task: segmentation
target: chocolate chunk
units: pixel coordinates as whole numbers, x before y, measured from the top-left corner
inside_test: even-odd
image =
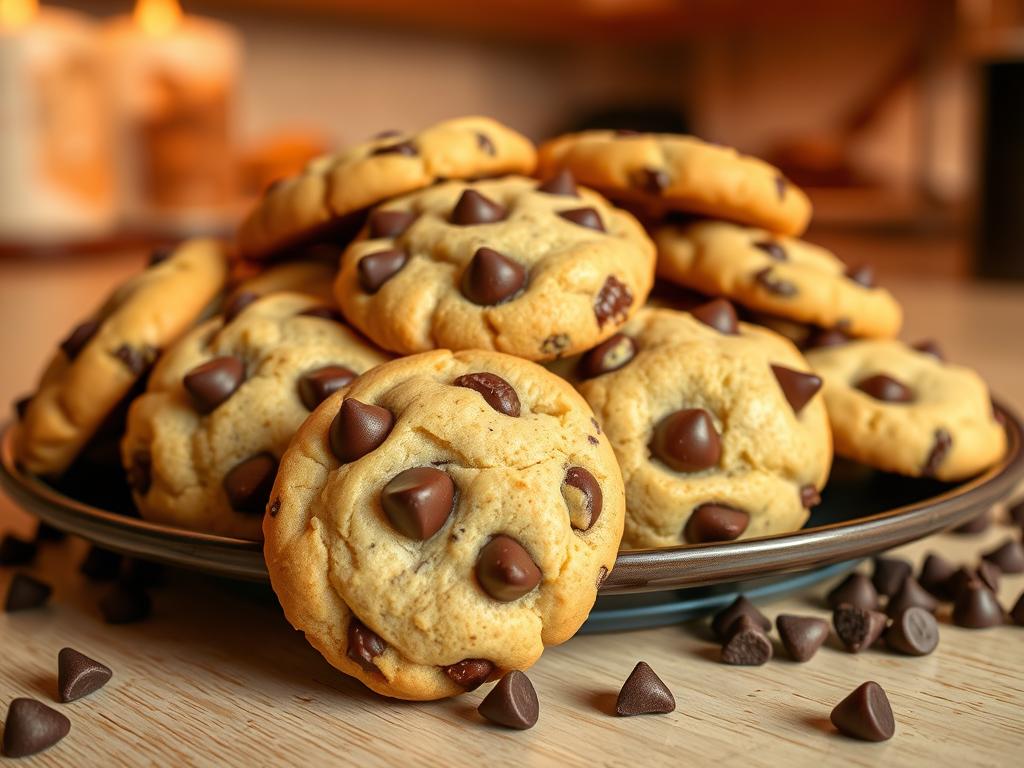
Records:
[[[754,277],[755,281],[770,293],[783,297],[794,297],[799,293],[795,283],[775,277],[772,273],[773,267],[767,267],[755,273]]]
[[[13,403],[13,408],[16,418],[20,421],[24,421],[27,412],[33,397],[31,394],[17,399]]]
[[[195,409],[202,414],[209,414],[232,395],[244,381],[245,371],[244,363],[239,358],[232,356],[224,356],[215,358],[192,369],[183,377],[183,384],[190,396]]]
[[[377,156],[381,155],[394,154],[409,157],[415,157],[418,153],[416,146],[410,140],[398,143],[392,144],[379,147],[372,150],[371,154]]]
[[[478,713],[489,721],[512,729],[525,730],[535,726],[539,716],[539,704],[535,689],[527,676],[519,670],[512,670],[503,676],[482,701],[478,708]]]
[[[632,186],[649,194],[658,195],[666,188],[670,185],[670,179],[668,174],[662,169],[650,168],[644,168],[636,170],[630,174],[630,182]]]
[[[1024,592],[1020,595],[1012,610],[1010,615],[1014,623],[1020,626],[1024,626]]]
[[[923,607],[912,606],[892,616],[894,621],[886,631],[885,638],[887,647],[905,655],[922,656],[931,653],[937,646],[939,638],[938,624],[932,613]]]
[[[568,507],[571,526],[576,530],[587,531],[598,521],[603,505],[603,495],[600,485],[594,476],[587,470],[581,467],[575,466],[567,470],[563,483],[562,492]]]
[[[874,269],[868,265],[858,265],[860,266],[848,268],[846,271],[845,276],[852,281],[866,288],[873,288],[875,284],[874,277]]]
[[[621,688],[616,701],[616,714],[620,716],[632,716],[646,714],[662,714],[675,711],[675,699],[668,687],[646,662],[640,661],[636,665]]]
[[[970,535],[978,534],[987,530],[990,526],[992,522],[991,509],[986,509],[981,513],[976,515],[964,523],[954,528],[952,532],[957,534]]]
[[[867,610],[847,604],[842,604],[833,611],[833,625],[840,640],[849,652],[858,653],[868,648],[876,642],[886,627],[886,614],[872,610]]]
[[[952,446],[952,436],[944,429],[941,428],[934,431],[933,446],[928,456],[922,469],[922,474],[927,477],[934,477],[944,461],[948,453]]]
[[[997,548],[984,554],[983,558],[997,566],[1004,573],[1015,574],[1024,572],[1024,548],[1020,541],[1011,538],[1006,540]]]
[[[223,313],[223,319],[225,324],[233,322],[241,312],[260,298],[260,294],[254,291],[242,290],[236,292],[230,296],[224,304]]]
[[[515,389],[505,380],[495,374],[484,372],[476,372],[457,377],[453,382],[453,386],[468,388],[478,392],[495,411],[511,417],[518,417],[521,412],[521,405]]]
[[[620,369],[632,360],[636,353],[637,349],[635,341],[630,337],[621,333],[617,333],[612,336],[586,353],[581,359],[579,365],[579,375],[583,378],[588,379]]]
[[[821,618],[790,615],[779,615],[776,619],[776,625],[783,645],[791,659],[798,662],[805,662],[812,658],[827,638],[829,634],[829,627],[827,622]]]
[[[858,382],[855,387],[871,397],[884,402],[903,403],[910,403],[916,398],[913,390],[896,379],[885,374],[877,374],[865,378]]]
[[[330,306],[323,305],[310,308],[298,313],[298,316],[311,317],[328,320],[338,323],[343,322],[342,316],[338,310]]]
[[[356,373],[347,367],[336,365],[328,365],[306,373],[298,380],[297,387],[300,398],[307,410],[312,411],[333,393],[349,384],[357,377]]]
[[[475,225],[499,222],[507,218],[508,213],[505,207],[491,200],[473,189],[465,189],[454,207],[450,220],[455,225]]]
[[[479,552],[475,570],[478,581],[485,592],[499,602],[511,602],[532,591],[540,582],[542,578],[541,572],[525,548],[513,538],[503,534],[497,534]]]
[[[481,132],[477,132],[476,134],[478,146],[484,153],[490,156],[494,156],[496,153],[496,149],[490,138],[485,134]]]
[[[938,344],[933,340],[922,340],[912,345],[912,348],[924,354],[930,355],[940,361],[945,361],[945,358]]]
[[[490,661],[483,659],[466,659],[443,668],[445,673],[453,682],[468,691],[474,690],[488,680],[495,670],[495,665]]]
[[[603,327],[610,319],[617,323],[625,321],[633,301],[633,296],[629,288],[614,276],[608,276],[594,301],[594,311],[599,327]]]
[[[850,737],[865,741],[876,742],[886,741],[892,737],[895,731],[895,723],[891,707],[884,691],[877,683],[870,681],[862,684],[835,707],[830,716],[831,722],[842,733]]]
[[[383,653],[387,647],[383,639],[370,629],[358,619],[354,615],[350,622],[347,635],[348,645],[346,654],[348,658],[360,665],[367,672],[374,672],[378,671],[373,659]]]
[[[581,227],[587,228],[601,232],[606,232],[600,215],[597,210],[591,207],[580,208],[561,211],[557,214],[564,219]]]
[[[776,241],[768,240],[762,241],[754,242],[752,246],[766,253],[772,260],[783,262],[789,259],[783,246]]]
[[[231,507],[234,511],[248,515],[262,515],[267,505],[277,472],[278,461],[271,453],[263,452],[242,461],[228,471],[223,480],[223,486]]]
[[[742,616],[749,616],[766,632],[770,630],[771,623],[745,596],[739,595],[729,606],[714,615],[711,625],[712,631],[719,640],[724,641],[728,636],[733,623]]]
[[[71,333],[60,345],[61,348],[69,360],[74,360],[94,336],[99,329],[100,325],[99,321],[95,320],[87,320],[75,327]]]
[[[553,195],[573,197],[578,197],[578,193],[574,177],[568,169],[563,169],[555,175],[538,186],[537,191]]]
[[[757,622],[748,616],[741,616],[731,625],[729,637],[722,648],[720,658],[723,663],[732,665],[753,666],[759,666],[764,664],[773,657],[773,646],[766,633],[762,630]]]
[[[146,495],[151,487],[152,479],[152,461],[150,453],[143,449],[136,449],[132,454],[129,467],[126,474],[126,479],[130,489],[135,493],[142,496]]]
[[[738,331],[738,317],[732,303],[727,300],[719,298],[706,303],[689,310],[691,315],[704,324],[726,335],[736,335]]]
[[[382,286],[386,282],[401,270],[407,262],[408,257],[405,251],[397,249],[390,249],[371,253],[361,258],[357,265],[358,281],[363,291],[371,295],[377,293]]]
[[[347,398],[342,403],[329,431],[329,439],[332,451],[339,461],[346,463],[352,462],[374,450],[384,442],[394,425],[394,417],[389,411],[381,407],[362,403],[352,398]]]
[[[967,628],[986,628],[1003,624],[1003,611],[995,595],[978,580],[972,580],[961,589],[955,599],[952,616],[953,621],[956,625]]]
[[[786,178],[778,174],[775,178],[776,192],[779,199],[783,200],[786,195],[789,183]]]
[[[47,584],[26,574],[16,572],[11,579],[5,601],[4,610],[9,613],[42,607],[48,601],[53,589]]]
[[[840,330],[833,328],[831,329],[816,329],[807,339],[804,344],[804,348],[808,349],[823,348],[843,345],[849,342],[850,337]]]
[[[800,488],[801,505],[806,509],[810,509],[820,504],[821,500],[820,492],[813,484],[806,484]]]
[[[722,451],[721,440],[710,414],[705,409],[693,408],[676,411],[670,414],[659,423],[654,430],[650,446],[651,453],[677,472],[697,472],[716,466],[720,460]]]
[[[96,582],[111,581],[117,578],[121,566],[122,558],[120,554],[96,546],[92,546],[81,564],[79,570],[88,580]]]
[[[35,559],[38,549],[37,545],[33,542],[25,540],[13,534],[6,534],[0,542],[0,566],[14,566],[27,565]]]
[[[382,506],[391,524],[397,531],[410,538],[420,540],[427,540],[443,527],[454,507],[455,497],[455,484],[447,473],[434,467],[416,467],[402,471],[386,484],[381,495]]]
[[[462,293],[473,303],[484,306],[498,305],[511,299],[522,290],[526,282],[526,270],[522,265],[491,248],[481,247],[475,253],[467,267],[462,279]]]
[[[155,266],[164,262],[173,254],[174,250],[173,246],[161,246],[151,250],[148,260],[148,266],[151,267]]]
[[[912,573],[912,566],[910,562],[897,558],[875,557],[874,562],[874,568],[871,582],[879,594],[891,597],[899,591],[905,581]]]
[[[392,210],[376,210],[368,217],[368,235],[369,239],[388,238],[396,238],[403,234],[416,219],[418,215],[412,211]]]
[[[127,344],[122,344],[114,353],[114,357],[122,362],[132,374],[139,376],[148,370],[155,361],[159,353],[157,349],[146,344],[140,347],[133,347]]]
[[[886,613],[890,618],[894,618],[909,608],[917,607],[933,613],[938,607],[938,602],[930,593],[925,590],[913,576],[908,576],[904,581],[899,591],[891,597],[886,607]]]
[[[60,649],[58,656],[58,694],[60,702],[67,703],[88,696],[103,687],[112,678],[112,670],[105,665],[69,647]]]
[[[784,395],[794,412],[797,416],[806,405],[821,388],[823,382],[819,376],[809,373],[798,371],[778,365],[772,364],[771,369]]]
[[[45,522],[40,522],[37,528],[34,540],[36,544],[47,542],[59,542],[64,540],[67,534],[62,530],[55,527]]]
[[[866,610],[876,611],[879,603],[878,594],[871,580],[865,575],[855,571],[849,575],[836,587],[827,594],[826,600],[829,607],[834,609],[843,604],[848,604]]]
[[[927,590],[940,599],[949,599],[953,596],[946,589],[947,582],[957,569],[945,559],[934,553],[929,553],[924,560],[918,579],[919,583]]]
[[[3,755],[10,758],[24,757],[38,753],[56,744],[69,733],[71,725],[67,717],[53,709],[33,699],[25,698],[15,698],[10,703],[5,721],[3,737]]]
[[[147,593],[139,587],[118,582],[99,600],[99,607],[105,622],[114,625],[118,625],[138,622],[147,619],[151,612],[151,602]]]
[[[691,543],[703,543],[735,540],[745,531],[749,523],[749,513],[723,504],[705,503],[694,509],[684,528],[684,538]]]

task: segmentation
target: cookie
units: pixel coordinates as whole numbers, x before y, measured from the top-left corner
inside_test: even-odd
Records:
[[[227,258],[223,246],[214,240],[191,240],[171,251],[158,252],[149,268],[120,285],[93,314],[70,333],[48,365],[39,384],[20,421],[15,440],[16,458],[28,471],[39,475],[58,476],[64,473],[102,425],[148,371],[159,354],[198,320],[218,299],[227,275]]]
[[[390,202],[372,211],[365,233],[345,251],[335,288],[336,297],[347,319],[382,347],[404,355],[436,349],[490,349],[533,360],[545,360],[582,351],[612,334],[643,302],[653,284],[654,246],[632,215],[615,208],[596,193],[573,185],[550,187],[522,176],[477,182],[452,181]]]
[[[470,179],[514,173],[532,173],[536,160],[534,147],[525,137],[487,117],[466,117],[444,121],[417,133],[389,132],[335,154],[314,159],[299,176],[273,184],[239,228],[237,243],[242,258],[267,259],[287,250],[324,241],[344,245],[359,228],[366,209],[387,199],[427,187],[444,179]]]
[[[340,314],[335,307],[332,285],[337,273],[336,265],[318,261],[298,260],[279,263],[268,266],[254,262],[237,262],[233,265],[229,291],[221,311],[229,320],[254,301],[263,296],[279,292],[298,292],[320,299],[322,311],[340,320]],[[259,267],[254,269],[247,268],[239,269],[240,264]]]
[[[722,299],[687,312],[645,308],[614,337],[580,358],[575,371],[579,390],[590,403],[619,460],[626,489],[628,509],[622,547],[641,548],[736,540],[795,530],[803,526],[827,479],[832,457],[831,438],[819,378],[811,374],[804,359],[791,343],[766,329],[737,322],[734,308]]]
[[[263,514],[278,461],[296,429],[322,399],[388,357],[344,326],[324,315],[321,301],[299,293],[274,293],[250,303],[229,322],[218,316],[196,328],[165,354],[151,374],[147,392],[131,404],[121,455],[140,515],[150,521],[240,538],[260,539]]]
[[[876,468],[913,477],[931,477],[948,482],[971,477],[999,460],[1006,450],[1006,432],[994,415],[990,394],[983,380],[971,369],[943,361],[932,344],[923,347],[924,352],[894,340],[861,340],[810,350],[806,356],[815,371],[824,379],[824,397],[834,433],[837,453]]]
[[[851,269],[826,249],[797,239],[774,235],[764,230],[715,221],[701,221],[687,225],[662,227],[653,234],[658,248],[658,276],[701,292],[730,299],[751,310],[828,329],[836,328],[854,337],[888,338],[898,334],[902,321],[902,309],[888,290],[874,285],[872,269],[865,267]]]
[[[538,151],[538,176],[548,179],[562,170],[569,170],[580,183],[587,185],[655,220],[673,212],[697,214],[765,228],[778,233],[797,236],[805,230],[811,215],[811,204],[805,193],[786,179],[779,170],[759,159],[742,155],[734,149],[684,135],[595,130],[562,136],[546,142]]]
[[[567,383],[533,363],[492,351],[438,351],[404,358],[379,366],[324,402],[302,426],[282,460],[268,516],[264,519],[265,555],[272,584],[288,618],[332,665],[386,696],[420,700],[452,696],[534,663],[547,645],[559,644],[575,634],[593,605],[599,583],[613,567],[622,530],[625,503],[619,470],[607,439],[597,431],[590,408]]]

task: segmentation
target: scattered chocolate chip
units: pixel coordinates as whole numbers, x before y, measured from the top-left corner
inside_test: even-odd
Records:
[[[71,723],[64,715],[34,699],[24,698],[15,698],[10,702],[5,721],[3,739],[3,755],[12,758],[23,757],[35,754],[47,749],[60,741],[70,732]]]
[[[118,582],[99,600],[99,608],[106,624],[118,625],[138,622],[148,618],[151,612],[151,601],[147,593],[142,588]]]
[[[866,610],[877,610],[879,603],[878,594],[871,580],[865,575],[855,571],[849,575],[836,587],[827,594],[826,601],[829,607],[834,609],[843,604],[848,604]]]
[[[949,599],[953,596],[948,592],[947,585],[948,581],[957,569],[949,561],[934,553],[929,553],[924,560],[918,579],[919,583],[932,594],[941,599]]]
[[[236,292],[230,296],[224,304],[223,313],[223,319],[225,324],[233,322],[241,312],[260,298],[260,294],[254,291],[242,290]]]
[[[771,369],[784,395],[794,412],[797,416],[806,405],[822,387],[822,379],[818,376],[813,374],[795,370],[778,365],[772,364]]]
[[[976,570],[977,577],[981,580],[983,584],[989,588],[994,594],[998,594],[999,585],[1002,574],[1002,570],[991,562],[983,559],[980,562]]]
[[[756,621],[750,617],[745,615],[739,617],[731,626],[728,639],[722,647],[720,660],[725,664],[747,666],[759,666],[764,664],[772,658],[773,652],[773,646],[767,635]]]
[[[468,388],[478,392],[491,407],[498,412],[511,417],[518,417],[521,412],[521,405],[515,389],[505,380],[494,374],[486,372],[479,372],[461,375],[453,381],[453,386]]]
[[[875,280],[874,269],[868,265],[858,265],[860,266],[848,268],[845,274],[848,279],[866,288],[873,288],[875,284]]]
[[[31,394],[17,399],[13,403],[13,408],[16,418],[20,421],[24,421],[28,409],[33,397]]]
[[[392,144],[379,147],[372,150],[371,154],[377,156],[391,154],[396,154],[408,157],[415,157],[418,153],[415,145],[410,140],[398,143]]]
[[[540,192],[553,195],[573,197],[578,197],[578,193],[574,177],[568,169],[563,169],[554,176],[539,185],[537,189]]]
[[[312,411],[333,393],[349,384],[356,378],[357,374],[347,367],[336,365],[328,365],[306,373],[298,380],[297,387],[300,398],[307,410]]]
[[[1024,626],[1024,593],[1022,593],[1015,604],[1010,614],[1014,623],[1020,626]]]
[[[53,589],[47,584],[26,574],[16,572],[11,579],[5,601],[4,610],[9,613],[42,607],[48,601]]]
[[[93,545],[80,566],[80,571],[88,579],[95,582],[112,581],[118,577],[122,561],[121,555]]]
[[[646,714],[665,714],[675,710],[675,699],[668,687],[646,662],[640,661],[636,665],[621,688],[616,701],[616,714],[620,716],[632,716]]]
[[[27,565],[35,559],[38,549],[37,545],[33,542],[25,540],[13,534],[6,534],[0,542],[0,566],[14,566]]]
[[[821,495],[817,488],[812,484],[806,484],[800,488],[801,505],[806,509],[811,509],[821,503]]]
[[[233,356],[221,356],[208,361],[190,370],[183,378],[183,384],[190,396],[195,409],[202,414],[209,414],[232,395],[242,383],[245,377],[245,368],[242,360]]]
[[[672,412],[655,427],[650,447],[652,453],[672,469],[679,472],[697,472],[716,466],[720,460],[722,449],[720,436],[716,430],[711,414],[699,407]]]
[[[99,321],[95,320],[87,320],[75,327],[71,333],[60,345],[61,348],[69,360],[74,360],[93,337],[99,329],[100,325]]]
[[[691,315],[704,324],[726,335],[736,335],[738,331],[738,317],[732,303],[727,300],[718,298],[689,310]]]
[[[929,339],[920,341],[912,345],[912,348],[924,354],[930,355],[940,361],[945,361],[945,358],[937,342]]]
[[[278,463],[276,458],[268,452],[262,452],[242,461],[229,470],[223,480],[223,486],[232,510],[247,515],[262,515],[267,505],[276,475]]]
[[[454,507],[455,497],[455,485],[448,473],[433,467],[416,467],[402,471],[386,484],[381,495],[382,506],[393,527],[402,534],[416,540],[427,540],[444,526]]]
[[[909,608],[918,607],[932,613],[938,608],[938,602],[930,593],[925,590],[913,576],[908,576],[904,581],[900,589],[890,599],[886,607],[886,613],[891,618],[895,618]]]
[[[992,520],[991,509],[986,510],[953,529],[952,533],[968,535],[978,534],[984,532],[991,526]]]
[[[451,215],[451,223],[458,225],[474,225],[494,223],[504,220],[508,214],[506,208],[498,203],[491,200],[473,189],[465,189],[461,195],[455,206]]]
[[[603,327],[610,319],[617,323],[625,321],[629,309],[632,305],[633,297],[630,288],[613,276],[608,277],[594,300],[594,311],[599,327]]]
[[[885,692],[877,683],[870,681],[864,683],[850,694],[833,709],[830,718],[834,726],[843,734],[863,741],[878,742],[885,741],[891,738],[895,731],[895,723],[891,707]]]
[[[621,333],[617,333],[612,336],[586,353],[581,359],[579,365],[579,373],[582,378],[588,379],[620,369],[632,360],[637,350],[636,343],[631,337]]]
[[[477,132],[476,134],[478,146],[484,153],[490,156],[495,156],[496,152],[496,149],[491,139],[485,134],[481,132]]]
[[[805,662],[812,658],[827,638],[830,630],[827,622],[821,618],[790,615],[779,615],[776,619],[776,626],[784,647],[792,660],[799,662]]]
[[[690,543],[704,543],[736,540],[745,531],[749,523],[749,513],[724,504],[712,503],[705,503],[694,509],[684,528],[683,534],[686,541]]]
[[[350,622],[347,635],[348,645],[346,654],[348,658],[360,665],[367,672],[376,672],[378,667],[372,662],[374,658],[385,652],[387,646],[381,637],[370,629],[358,619],[353,616]]]
[[[467,691],[473,691],[489,679],[495,669],[495,665],[490,661],[483,659],[466,659],[443,668],[445,674],[455,683]]]
[[[855,387],[871,397],[884,402],[903,403],[910,403],[916,398],[913,390],[896,379],[885,374],[877,374],[865,378],[858,382]]]
[[[114,353],[114,357],[122,362],[132,374],[141,375],[150,368],[157,358],[159,353],[157,349],[151,346],[133,347],[127,344],[122,344]]]
[[[527,676],[519,670],[512,670],[503,676],[482,701],[478,708],[478,713],[489,721],[512,729],[525,730],[535,726],[539,716],[539,704],[535,689]]]
[[[173,254],[174,250],[173,246],[160,246],[152,250],[149,256],[148,262],[148,266],[151,267],[155,266],[164,262]]]
[[[603,505],[603,495],[600,485],[592,473],[582,467],[574,466],[567,470],[563,483],[562,492],[568,507],[571,526],[576,530],[587,531],[598,521]]]
[[[874,568],[872,578],[872,583],[879,594],[891,597],[899,591],[905,581],[912,573],[912,566],[910,562],[897,558],[875,557],[874,562]]]
[[[858,653],[868,648],[876,642],[886,627],[887,619],[885,614],[874,610],[868,610],[847,604],[842,604],[833,611],[833,625],[837,635],[847,650],[852,653]]]
[[[37,544],[45,542],[59,542],[64,540],[67,534],[62,530],[55,527],[45,522],[40,522],[37,528],[34,540]]]
[[[768,240],[762,241],[754,242],[752,246],[766,253],[772,260],[783,262],[789,259],[783,246],[776,241]]]
[[[150,453],[144,449],[136,449],[132,454],[129,467],[126,474],[126,479],[130,489],[135,493],[141,496],[146,495],[151,487],[152,479],[152,461]]]
[[[922,469],[922,474],[927,477],[934,477],[944,461],[948,453],[952,446],[952,436],[944,429],[940,428],[935,430],[933,440],[933,447],[931,449]]]
[[[829,329],[816,329],[807,339],[804,344],[805,349],[823,348],[843,345],[849,342],[850,337],[840,330],[833,328]]]
[[[781,200],[785,198],[788,187],[788,182],[786,178],[778,174],[775,178],[776,192],[779,199]]]
[[[756,282],[769,292],[776,295],[784,297],[792,297],[798,295],[798,289],[792,282],[775,277],[772,273],[773,267],[767,267],[755,273],[754,278]]]
[[[541,572],[525,548],[513,538],[503,534],[498,534],[491,538],[480,551],[475,569],[477,578],[484,591],[493,598],[501,602],[511,602],[530,592],[540,583],[542,576]]]
[[[666,188],[670,185],[670,179],[668,174],[662,169],[650,168],[644,168],[636,170],[630,174],[630,182],[632,186],[649,194],[658,195]]]
[[[715,614],[712,620],[711,627],[714,634],[720,641],[724,641],[728,637],[732,624],[742,616],[749,616],[766,632],[770,631],[771,623],[745,596],[739,595],[729,606]]]
[[[411,211],[393,210],[376,210],[368,217],[368,235],[369,239],[388,238],[396,238],[402,235],[417,218],[417,214]]]
[[[519,263],[488,247],[481,247],[476,250],[464,273],[462,283],[462,294],[476,305],[489,306],[501,304],[511,299],[522,290],[526,282],[526,269]]]
[[[60,649],[58,656],[58,699],[63,703],[74,701],[89,695],[103,687],[112,678],[112,670],[105,665],[69,647]]]
[[[342,403],[329,431],[329,438],[332,451],[341,463],[353,462],[380,446],[389,434],[394,424],[394,416],[387,410],[377,406],[365,404],[352,398],[347,398]]]
[[[1024,547],[1019,540],[1009,538],[997,548],[984,554],[983,559],[993,563],[1004,573],[1015,574],[1024,572]]]
[[[382,286],[405,266],[408,257],[405,251],[396,249],[391,249],[371,253],[361,258],[357,265],[358,281],[363,291],[371,295],[377,293]]]
[[[892,616],[894,620],[885,633],[885,640],[887,647],[905,655],[922,656],[931,653],[937,646],[939,638],[938,624],[932,613],[923,607],[912,606]]]
[[[597,210],[591,207],[580,208],[561,211],[557,214],[562,218],[581,227],[587,228],[601,232],[606,232],[600,215]]]
[[[952,618],[955,624],[962,627],[978,629],[992,627],[1003,623],[1003,611],[995,595],[984,585],[978,580],[972,580],[963,587],[956,596],[953,609]]]

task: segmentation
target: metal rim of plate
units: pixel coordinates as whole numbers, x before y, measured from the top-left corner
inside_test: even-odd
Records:
[[[768,576],[807,571],[858,559],[955,526],[1006,497],[1024,475],[1024,428],[1016,415],[1001,404],[994,404],[1006,427],[1008,441],[1006,454],[995,466],[978,476],[933,497],[862,518],[770,536],[729,542],[620,552],[615,567],[600,588],[601,595],[630,594],[727,583]],[[64,495],[17,467],[13,454],[13,429],[7,424],[0,442],[0,482],[11,496],[29,512],[53,526],[124,554],[186,567],[234,578],[265,582],[269,580],[259,542],[206,534],[144,521],[89,506]]]

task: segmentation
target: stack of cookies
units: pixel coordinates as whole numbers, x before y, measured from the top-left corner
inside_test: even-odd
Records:
[[[690,137],[603,131],[564,136],[540,147],[492,119],[448,120],[418,133],[388,133],[311,163],[301,175],[272,186],[242,224],[234,246],[201,239],[155,255],[150,268],[124,285],[62,343],[34,396],[21,404],[15,451],[26,470],[60,481],[103,442],[119,441],[119,470],[142,518],[210,533],[264,540],[268,570],[287,617],[333,665],[386,695],[423,700],[453,695],[534,663],[545,647],[571,637],[584,621],[619,549],[728,541],[798,529],[820,498],[836,451],[886,471],[955,481],[979,472],[1000,458],[1006,443],[984,384],[972,371],[943,362],[933,348],[913,349],[893,340],[901,324],[900,306],[863,268],[850,270],[830,252],[797,239],[811,217],[808,198],[766,163]],[[686,306],[647,301],[657,277],[704,295]]]

